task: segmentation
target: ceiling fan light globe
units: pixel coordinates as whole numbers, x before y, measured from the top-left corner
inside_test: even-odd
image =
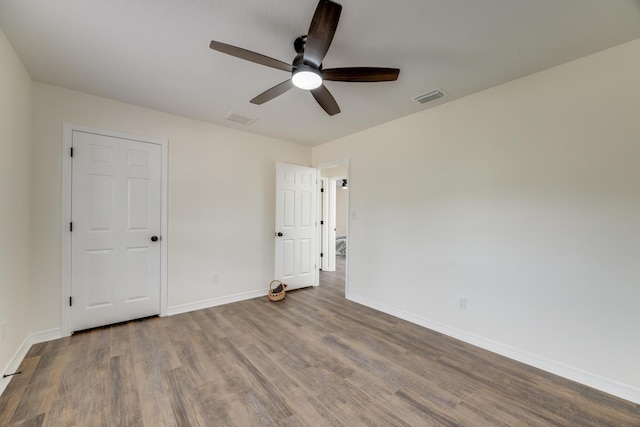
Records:
[[[295,86],[301,89],[308,90],[312,90],[317,88],[322,85],[322,77],[320,73],[316,70],[312,69],[305,69],[301,70],[295,71],[292,76],[292,81]]]

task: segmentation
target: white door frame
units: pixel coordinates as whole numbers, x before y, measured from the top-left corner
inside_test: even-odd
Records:
[[[61,264],[61,336],[71,336],[71,309],[69,305],[69,298],[71,294],[71,233],[69,227],[71,221],[72,171],[72,163],[70,153],[72,145],[73,131],[78,131],[118,138],[157,144],[161,146],[162,159],[161,168],[162,177],[161,186],[161,222],[160,261],[160,316],[167,316],[167,248],[168,244],[167,227],[167,220],[168,202],[167,198],[168,180],[168,140],[79,125],[64,122],[63,127],[62,167],[62,185]]]
[[[349,296],[349,269],[350,247],[351,242],[350,223],[351,217],[350,204],[352,184],[350,178],[350,160],[347,156],[347,158],[338,159],[333,161],[322,163],[315,166],[318,171],[318,175],[320,175],[320,170],[337,166],[346,166],[347,172],[347,178],[349,185],[349,192],[347,200],[347,210],[348,214],[346,227],[348,236],[346,244],[347,248],[345,262],[345,296]],[[320,227],[318,227],[318,248],[321,249]],[[320,249],[317,256],[318,258],[318,265],[322,265],[319,255],[320,253]],[[333,253],[335,256],[335,241],[333,247]],[[318,187],[320,189],[320,180],[318,180]],[[318,218],[321,217],[319,211]],[[335,181],[332,185],[335,187]],[[334,261],[334,270],[335,268],[335,259]],[[319,270],[317,270],[317,274],[319,274]],[[318,189],[318,194],[321,191]],[[332,190],[335,192],[335,188]]]

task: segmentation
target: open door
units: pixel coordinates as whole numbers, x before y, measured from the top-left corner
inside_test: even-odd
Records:
[[[317,171],[313,168],[281,163],[277,163],[276,168],[275,268],[275,278],[287,284],[289,290],[304,287],[317,285],[316,246],[316,229]]]

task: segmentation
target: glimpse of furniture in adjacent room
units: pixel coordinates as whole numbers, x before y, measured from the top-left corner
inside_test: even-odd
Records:
[[[345,235],[339,235],[341,236],[336,236],[336,256],[346,257],[347,245],[347,236]]]

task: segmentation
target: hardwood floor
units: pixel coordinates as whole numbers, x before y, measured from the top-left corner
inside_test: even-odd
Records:
[[[265,297],[164,318],[150,318],[76,334],[71,337],[32,346],[22,365],[22,375],[15,376],[0,399],[0,426],[363,426],[640,426],[640,406],[624,401],[345,300],[343,274],[323,272],[321,287],[289,292],[285,300],[273,304]]]

